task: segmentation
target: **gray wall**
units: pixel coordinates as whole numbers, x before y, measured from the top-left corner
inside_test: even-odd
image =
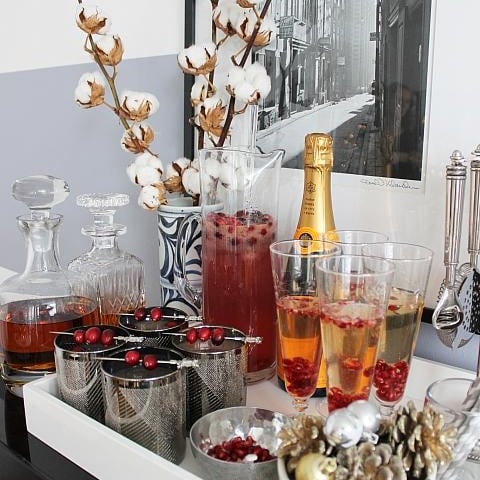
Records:
[[[15,216],[26,213],[26,208],[11,197],[11,185],[15,179],[34,174],[50,174],[67,180],[71,188],[71,196],[55,209],[65,217],[60,233],[60,255],[63,264],[89,248],[89,240],[81,234],[80,227],[90,221],[90,214],[75,204],[76,195],[89,192],[121,192],[130,194],[130,205],[119,210],[117,222],[126,224],[129,232],[120,239],[121,247],[139,256],[146,264],[147,302],[158,303],[159,289],[158,274],[158,240],[156,226],[156,215],[137,207],[138,187],[130,183],[124,170],[134,157],[120,148],[122,129],[113,113],[103,106],[85,111],[75,104],[73,92],[82,73],[96,70],[95,64],[79,65],[0,74],[0,103],[2,107],[0,138],[2,166],[0,176],[0,216],[1,232],[0,265],[16,271],[23,271],[25,256],[23,240],[16,226]],[[177,65],[175,55],[122,61],[119,69],[118,90],[127,89],[154,93],[160,101],[159,111],[149,119],[157,135],[152,149],[159,154],[165,164],[183,154],[183,75]]]

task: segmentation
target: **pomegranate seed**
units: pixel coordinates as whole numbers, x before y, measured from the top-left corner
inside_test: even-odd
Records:
[[[392,304],[388,305],[388,310],[394,312],[395,312],[400,309],[400,306]]]
[[[155,355],[151,354],[146,354],[143,358],[143,365],[145,369],[150,370],[154,370],[157,366],[157,359]]]
[[[143,307],[138,307],[134,312],[134,316],[135,320],[140,321],[145,319],[147,314],[147,312],[145,308]]]
[[[215,327],[212,332],[211,337],[211,341],[213,345],[218,346],[222,344],[225,338],[225,332],[223,328],[219,327]]]
[[[177,326],[177,322],[176,322],[172,320],[166,323],[166,327],[169,328],[171,328]]]
[[[85,334],[84,330],[80,329],[76,329],[73,335],[74,342],[77,344],[81,344],[85,342]]]
[[[249,435],[244,441],[241,437],[237,436],[231,439],[210,447],[207,452],[207,455],[220,460],[232,462],[260,462],[276,458],[270,454],[269,450],[257,444],[253,438]]]
[[[198,332],[198,338],[200,341],[205,342],[209,340],[211,336],[211,331],[209,327],[201,327]]]
[[[196,341],[198,337],[197,332],[195,328],[192,328],[188,330],[185,337],[187,342],[190,344],[194,344]]]
[[[150,316],[151,320],[155,322],[158,321],[162,318],[163,314],[161,308],[157,307],[153,307],[150,312]]]
[[[98,343],[101,337],[101,333],[102,333],[99,327],[89,327],[85,332],[85,342],[88,344],[93,344]]]
[[[126,363],[131,366],[134,366],[138,364],[140,360],[140,352],[137,350],[131,350],[126,352],[124,358]]]
[[[110,346],[114,344],[114,339],[115,333],[112,329],[106,328],[108,329],[103,330],[101,334],[100,341],[101,342],[103,346]]]

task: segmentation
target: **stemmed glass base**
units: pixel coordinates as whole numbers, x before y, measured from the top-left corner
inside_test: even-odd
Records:
[[[302,414],[307,410],[308,406],[308,399],[302,398],[293,398],[292,403],[293,406],[295,410],[298,414]]]

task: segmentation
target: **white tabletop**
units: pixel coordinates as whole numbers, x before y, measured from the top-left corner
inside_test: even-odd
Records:
[[[469,371],[445,365],[419,358],[414,358],[412,364],[411,373],[408,379],[405,398],[402,404],[408,399],[414,400],[417,406],[421,407],[423,403],[426,389],[428,385],[437,380],[444,378],[474,378],[474,373]],[[278,387],[276,379],[272,379],[248,387],[247,396],[247,405],[259,407],[281,412],[287,414],[291,414],[295,413],[289,395]],[[191,453],[188,448],[187,455],[181,466],[187,470],[201,477],[201,472],[195,464]],[[312,398],[310,402],[310,406],[306,412],[308,414],[318,414],[319,403],[324,400]],[[472,462],[467,462],[467,468],[474,473],[474,478],[480,478],[480,465]]]

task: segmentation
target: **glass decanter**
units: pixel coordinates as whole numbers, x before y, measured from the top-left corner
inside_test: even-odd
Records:
[[[92,238],[91,249],[70,262],[67,269],[89,275],[95,282],[99,302],[102,324],[117,325],[119,313],[132,313],[136,308],[144,305],[144,264],[140,259],[118,247],[118,236],[126,233],[126,226],[114,223],[114,216],[116,209],[129,204],[129,196],[125,194],[110,193],[112,194],[84,194],[77,197],[77,205],[87,208],[93,215],[93,225],[82,228],[82,233]]]
[[[30,210],[30,214],[17,217],[18,227],[26,236],[27,258],[24,272],[9,278],[0,285],[0,367],[1,375],[7,386],[15,395],[22,396],[22,386],[27,382],[40,377],[55,370],[54,351],[54,332],[64,331],[77,326],[95,324],[100,320],[96,293],[93,285],[82,275],[62,269],[59,264],[57,250],[58,246],[57,230],[62,221],[62,216],[50,212],[53,206],[64,201],[69,193],[69,188],[65,181],[51,176],[32,176],[14,181],[12,189],[14,198],[24,203]]]

